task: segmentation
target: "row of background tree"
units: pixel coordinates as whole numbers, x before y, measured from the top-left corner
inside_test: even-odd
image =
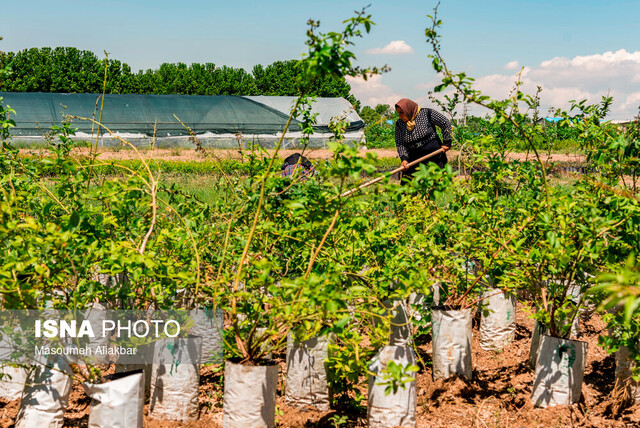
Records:
[[[261,95],[294,96],[300,92],[296,78],[300,64],[298,60],[278,61],[266,66],[256,65],[250,74],[241,68],[218,66],[213,63],[187,65],[183,63],[163,63],[158,69],[133,72],[129,65],[118,60],[109,58],[107,66],[106,92],[112,94],[177,94],[200,95]],[[10,92],[96,93],[101,93],[103,89],[105,61],[92,52],[71,47],[44,48],[27,49],[17,52],[0,52],[0,67],[8,64],[12,71],[0,81],[0,90]],[[357,100],[350,94],[351,86],[343,79],[335,79],[328,77],[312,83],[311,94],[321,97],[343,97],[359,107]]]

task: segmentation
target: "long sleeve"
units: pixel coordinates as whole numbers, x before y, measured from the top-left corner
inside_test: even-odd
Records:
[[[397,151],[399,156],[402,161],[408,160],[409,156],[408,151],[401,137],[401,132],[399,128],[399,122],[397,121],[395,125],[395,139]]]
[[[451,148],[452,142],[452,130],[450,121],[442,114],[432,109],[431,110],[431,120],[433,124],[441,129],[443,138],[443,145]]]

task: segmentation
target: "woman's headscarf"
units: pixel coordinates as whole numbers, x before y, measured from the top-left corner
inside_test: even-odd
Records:
[[[400,107],[404,112],[409,119],[406,123],[408,131],[412,131],[415,125],[415,119],[417,115],[420,110],[418,104],[411,100],[406,98],[403,98],[395,104],[396,108]]]

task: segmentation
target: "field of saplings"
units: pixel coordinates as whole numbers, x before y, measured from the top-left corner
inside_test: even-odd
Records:
[[[640,424],[638,374],[640,326],[640,129],[637,123],[621,129],[605,121],[611,98],[597,104],[575,103],[558,126],[571,128],[585,158],[581,174],[555,176],[537,148],[546,131],[530,119],[537,99],[519,92],[506,101],[494,101],[472,89],[469,77],[449,71],[439,51],[439,19],[425,32],[433,48],[433,68],[444,76],[436,91],[451,89],[491,112],[491,123],[513,132],[530,151],[526,160],[513,160],[505,150],[487,150],[482,138],[456,142],[458,170],[425,164],[404,187],[391,176],[361,190],[357,187],[381,174],[374,152],[361,152],[342,137],[343,125],[336,121],[330,159],[314,163],[316,174],[283,177],[277,149],[268,153],[255,146],[246,150],[242,175],[224,169],[200,178],[201,186],[215,188],[215,197],[205,200],[164,178],[144,155],[122,140],[137,160],[135,165],[102,160],[95,148],[78,156],[72,120],[53,128],[46,153],[27,157],[11,145],[12,109],[0,102],[0,287],[2,310],[74,310],[182,311],[192,316],[187,338],[164,334],[158,342],[140,344],[162,354],[150,364],[131,364],[116,355],[111,363],[82,363],[62,355],[48,355],[31,364],[4,364],[0,384],[0,426],[191,427],[356,426],[384,427],[471,426],[631,426]],[[369,31],[371,18],[362,12],[346,22],[342,32],[323,33],[311,21],[301,81],[383,71],[353,67],[350,49],[355,37]],[[301,95],[294,109],[303,122],[313,118],[304,112],[312,100]],[[207,156],[194,135],[194,145]]]

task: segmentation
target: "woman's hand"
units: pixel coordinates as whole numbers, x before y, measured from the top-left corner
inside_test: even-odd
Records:
[[[407,160],[403,160],[401,164],[401,168],[402,167],[406,170],[408,167],[408,162]]]
[[[441,147],[443,150],[443,152],[448,152],[446,151],[450,150],[451,147],[443,145]]]

